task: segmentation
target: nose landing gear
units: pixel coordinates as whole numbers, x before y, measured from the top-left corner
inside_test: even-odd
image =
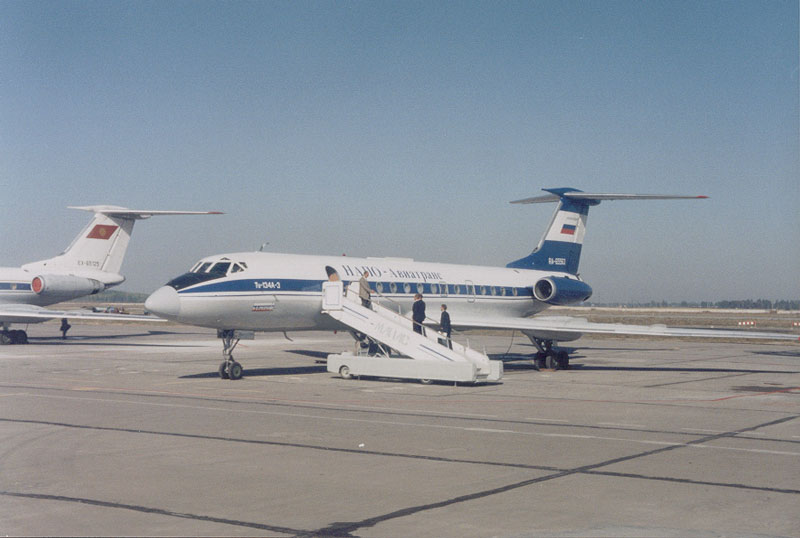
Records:
[[[222,339],[223,345],[223,350],[222,352],[224,360],[220,365],[218,371],[220,378],[224,379],[237,380],[242,378],[243,374],[243,368],[241,364],[233,359],[233,351],[241,339],[246,339],[250,340],[254,339],[254,331],[224,330],[218,330],[217,333],[218,338]]]

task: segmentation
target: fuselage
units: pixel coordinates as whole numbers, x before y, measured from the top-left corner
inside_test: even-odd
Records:
[[[117,274],[98,271],[80,271],[65,269],[57,267],[42,267],[42,264],[37,262],[17,268],[11,267],[0,267],[0,304],[20,304],[37,306],[41,307],[58,303],[97,293],[107,288],[124,281],[124,277]]]
[[[343,328],[338,322],[321,313],[322,283],[328,280],[357,281],[366,270],[375,301],[404,315],[409,314],[416,293],[422,294],[426,302],[428,319],[439,321],[440,304],[446,304],[453,323],[457,327],[460,316],[474,319],[527,317],[543,310],[550,305],[535,299],[532,286],[542,278],[555,276],[577,280],[575,276],[551,271],[422,262],[401,258],[364,258],[248,252],[210,256],[197,262],[190,272],[175,278],[148,298],[146,308],[159,316],[182,323],[213,328],[263,331],[334,330]]]
[[[44,306],[52,303],[34,293],[31,286],[32,280],[36,275],[22,269],[23,268],[5,267],[0,267],[0,303],[14,303],[31,304],[40,306]]]

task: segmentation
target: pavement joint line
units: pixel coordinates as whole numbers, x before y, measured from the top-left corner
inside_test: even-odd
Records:
[[[217,400],[230,402],[259,404],[264,405],[306,406],[318,408],[326,404],[319,402],[286,400],[282,401],[276,399],[270,400],[257,399],[249,400],[240,400],[213,398],[204,395],[188,393],[176,393],[164,391],[137,391],[104,387],[80,387],[81,391],[89,392],[169,398],[190,398],[206,400]],[[540,397],[532,398],[528,396],[520,397],[529,402],[551,402],[558,401],[581,402],[593,404],[600,403],[653,406],[671,406],[684,407],[688,404],[711,403],[737,398],[768,395],[772,392],[757,392],[750,394],[742,394],[719,398],[685,399],[651,400],[618,400],[596,399],[580,399],[560,397]],[[73,387],[17,384],[13,385],[6,385],[0,384],[0,388],[30,388],[69,392],[78,389]],[[791,387],[774,392],[789,392],[800,389],[800,387]],[[501,403],[505,401],[518,401],[511,397],[506,396],[504,400],[496,400],[492,403]],[[479,393],[472,393],[473,396],[483,396]],[[79,382],[85,382],[84,378]],[[370,408],[366,408],[368,413]]]
[[[454,430],[480,432],[487,432],[489,429],[463,426],[455,426],[440,424],[424,424],[404,422],[338,417],[330,417],[317,415],[249,409],[236,411],[243,413],[311,419],[327,420],[341,422],[376,424],[446,430]],[[667,446],[676,445],[676,442],[625,438],[582,434],[530,432],[494,429],[492,433],[570,439],[601,440],[626,443]],[[48,395],[35,397],[123,404],[132,405],[146,405],[158,407],[193,409],[231,413],[230,408],[151,402],[138,402],[107,399]],[[709,446],[703,448],[749,452],[767,453],[779,455],[800,455],[800,453],[795,453],[779,451],[767,451],[756,449]],[[578,428],[591,428],[591,426],[572,426]],[[691,445],[692,441],[681,444],[685,446]],[[643,430],[629,430],[628,431],[642,432]]]
[[[241,521],[224,518],[172,511],[164,509],[85,498],[56,495],[18,492],[0,490],[0,496],[45,500],[70,502],[106,508],[121,509],[180,518],[224,524],[296,536],[303,535],[306,531],[284,527],[252,522]]]
[[[566,471],[557,467],[505,462],[493,462],[432,456],[368,450],[342,447],[330,447],[300,443],[214,436],[186,433],[128,428],[84,425],[59,422],[4,418],[0,418],[0,422],[44,425],[67,428],[177,437],[183,438],[273,446],[300,448],[315,450],[394,457],[445,462],[506,467],[548,471]],[[740,438],[736,435],[760,427],[756,426],[731,432],[723,432],[719,434],[707,435],[700,439],[686,443],[658,443],[666,446],[643,453],[643,455],[684,447],[699,448],[718,448],[734,450],[749,450],[724,447],[718,447],[702,444],[722,438]],[[603,464],[603,466],[619,461],[624,461],[638,456],[633,455],[619,458]],[[785,417],[771,422],[766,425],[782,423],[797,417]],[[800,455],[800,453],[787,453],[791,455]],[[764,452],[757,449],[751,449],[756,452]],[[767,451],[772,453],[777,451]]]
[[[71,392],[167,398],[197,400],[208,402],[270,406],[303,409],[311,409],[319,411],[333,411],[342,409],[325,405],[313,405],[308,402],[257,401],[230,399],[158,392],[145,392],[96,390],[92,388],[26,387],[24,388],[42,388],[59,392]],[[362,409],[348,409],[353,412],[397,415],[406,417],[447,418],[470,420],[476,422],[528,425],[538,425],[527,421],[482,418],[474,418],[470,416],[457,416],[444,413],[432,414],[428,413],[422,414],[400,410],[396,411],[374,411],[369,408]],[[715,430],[701,430],[697,433],[686,431],[646,430],[613,426],[602,426],[589,424],[549,423],[540,425],[555,427],[629,431],[639,433],[672,434],[679,435],[702,435],[706,433],[715,433]],[[153,402],[140,402],[83,397],[36,395],[19,392],[18,396],[72,399],[76,400],[160,406],[180,408],[217,410],[228,412],[233,410],[226,408],[173,404],[161,404]],[[315,415],[302,415],[295,413],[282,413],[254,410],[236,410],[240,412],[267,414],[305,418],[315,418],[357,422],[362,420],[356,419],[323,417]],[[361,421],[388,424],[414,426],[414,424],[379,421]],[[764,439],[768,441],[795,443],[787,439]],[[586,438],[592,436],[564,434],[565,437]],[[629,439],[607,438],[611,440],[627,441]],[[557,436],[560,434],[540,434],[544,436]],[[429,427],[449,427],[440,425],[429,425]],[[643,442],[648,445],[656,442]],[[598,435],[597,439],[605,439]],[[788,417],[795,417],[793,413]],[[744,439],[748,437],[738,437]]]
[[[681,448],[685,445],[673,445],[597,463],[558,472],[553,474],[526,480],[487,490],[476,492],[429,504],[410,507],[367,519],[357,522],[345,522],[335,523],[328,527],[313,532],[311,536],[318,534],[340,536],[351,536],[353,532],[366,527],[373,527],[378,524],[390,520],[408,516],[418,513],[499,494],[536,484],[575,474],[589,474],[590,471],[611,465]],[[784,417],[766,423],[716,435],[709,436],[692,443],[697,444],[711,441],[723,437],[727,437],[768,426],[779,424],[798,417]],[[788,493],[800,494],[798,490],[787,490]]]
[[[551,474],[526,480],[433,503],[402,509],[356,522],[338,522],[312,532],[282,527],[171,511],[134,505],[89,499],[30,493],[0,491],[0,495],[48,500],[66,501],[112,508],[119,508],[163,515],[246,527],[301,536],[331,535],[336,536],[349,536],[352,532],[365,527],[372,527],[382,522],[501,493],[575,474],[583,474],[673,482],[789,494],[800,494],[800,490],[761,487],[739,484],[700,481],[670,477],[661,477],[597,470],[607,466],[681,448],[688,444],[673,444],[664,447],[570,469],[549,468],[515,464],[506,464],[487,462],[470,462],[478,464],[522,467],[533,470],[556,471]],[[85,426],[27,420],[0,419],[7,422],[43,424],[55,426],[113,431],[124,431],[197,438],[216,438],[205,436],[90,426]],[[726,437],[734,437],[739,434],[786,422],[799,417],[784,417],[763,424],[703,437],[687,445],[697,445]],[[459,462],[448,458],[396,454],[396,456],[419,459]],[[303,446],[298,444],[248,440],[237,440],[250,443],[289,446]],[[373,452],[350,449],[338,449],[327,447],[308,447],[326,450],[336,450],[355,453],[382,454]]]

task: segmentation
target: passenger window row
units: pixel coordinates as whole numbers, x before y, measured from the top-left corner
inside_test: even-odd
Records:
[[[488,286],[482,285],[478,286],[463,284],[415,283],[379,282],[375,282],[374,287],[378,293],[382,293],[387,292],[392,294],[403,293],[408,294],[415,293],[446,296],[451,295],[518,296],[520,292],[520,288],[499,286]]]

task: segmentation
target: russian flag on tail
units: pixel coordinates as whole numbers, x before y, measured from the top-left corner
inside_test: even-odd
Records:
[[[561,234],[568,235],[574,235],[576,230],[576,225],[564,224],[561,230]]]

